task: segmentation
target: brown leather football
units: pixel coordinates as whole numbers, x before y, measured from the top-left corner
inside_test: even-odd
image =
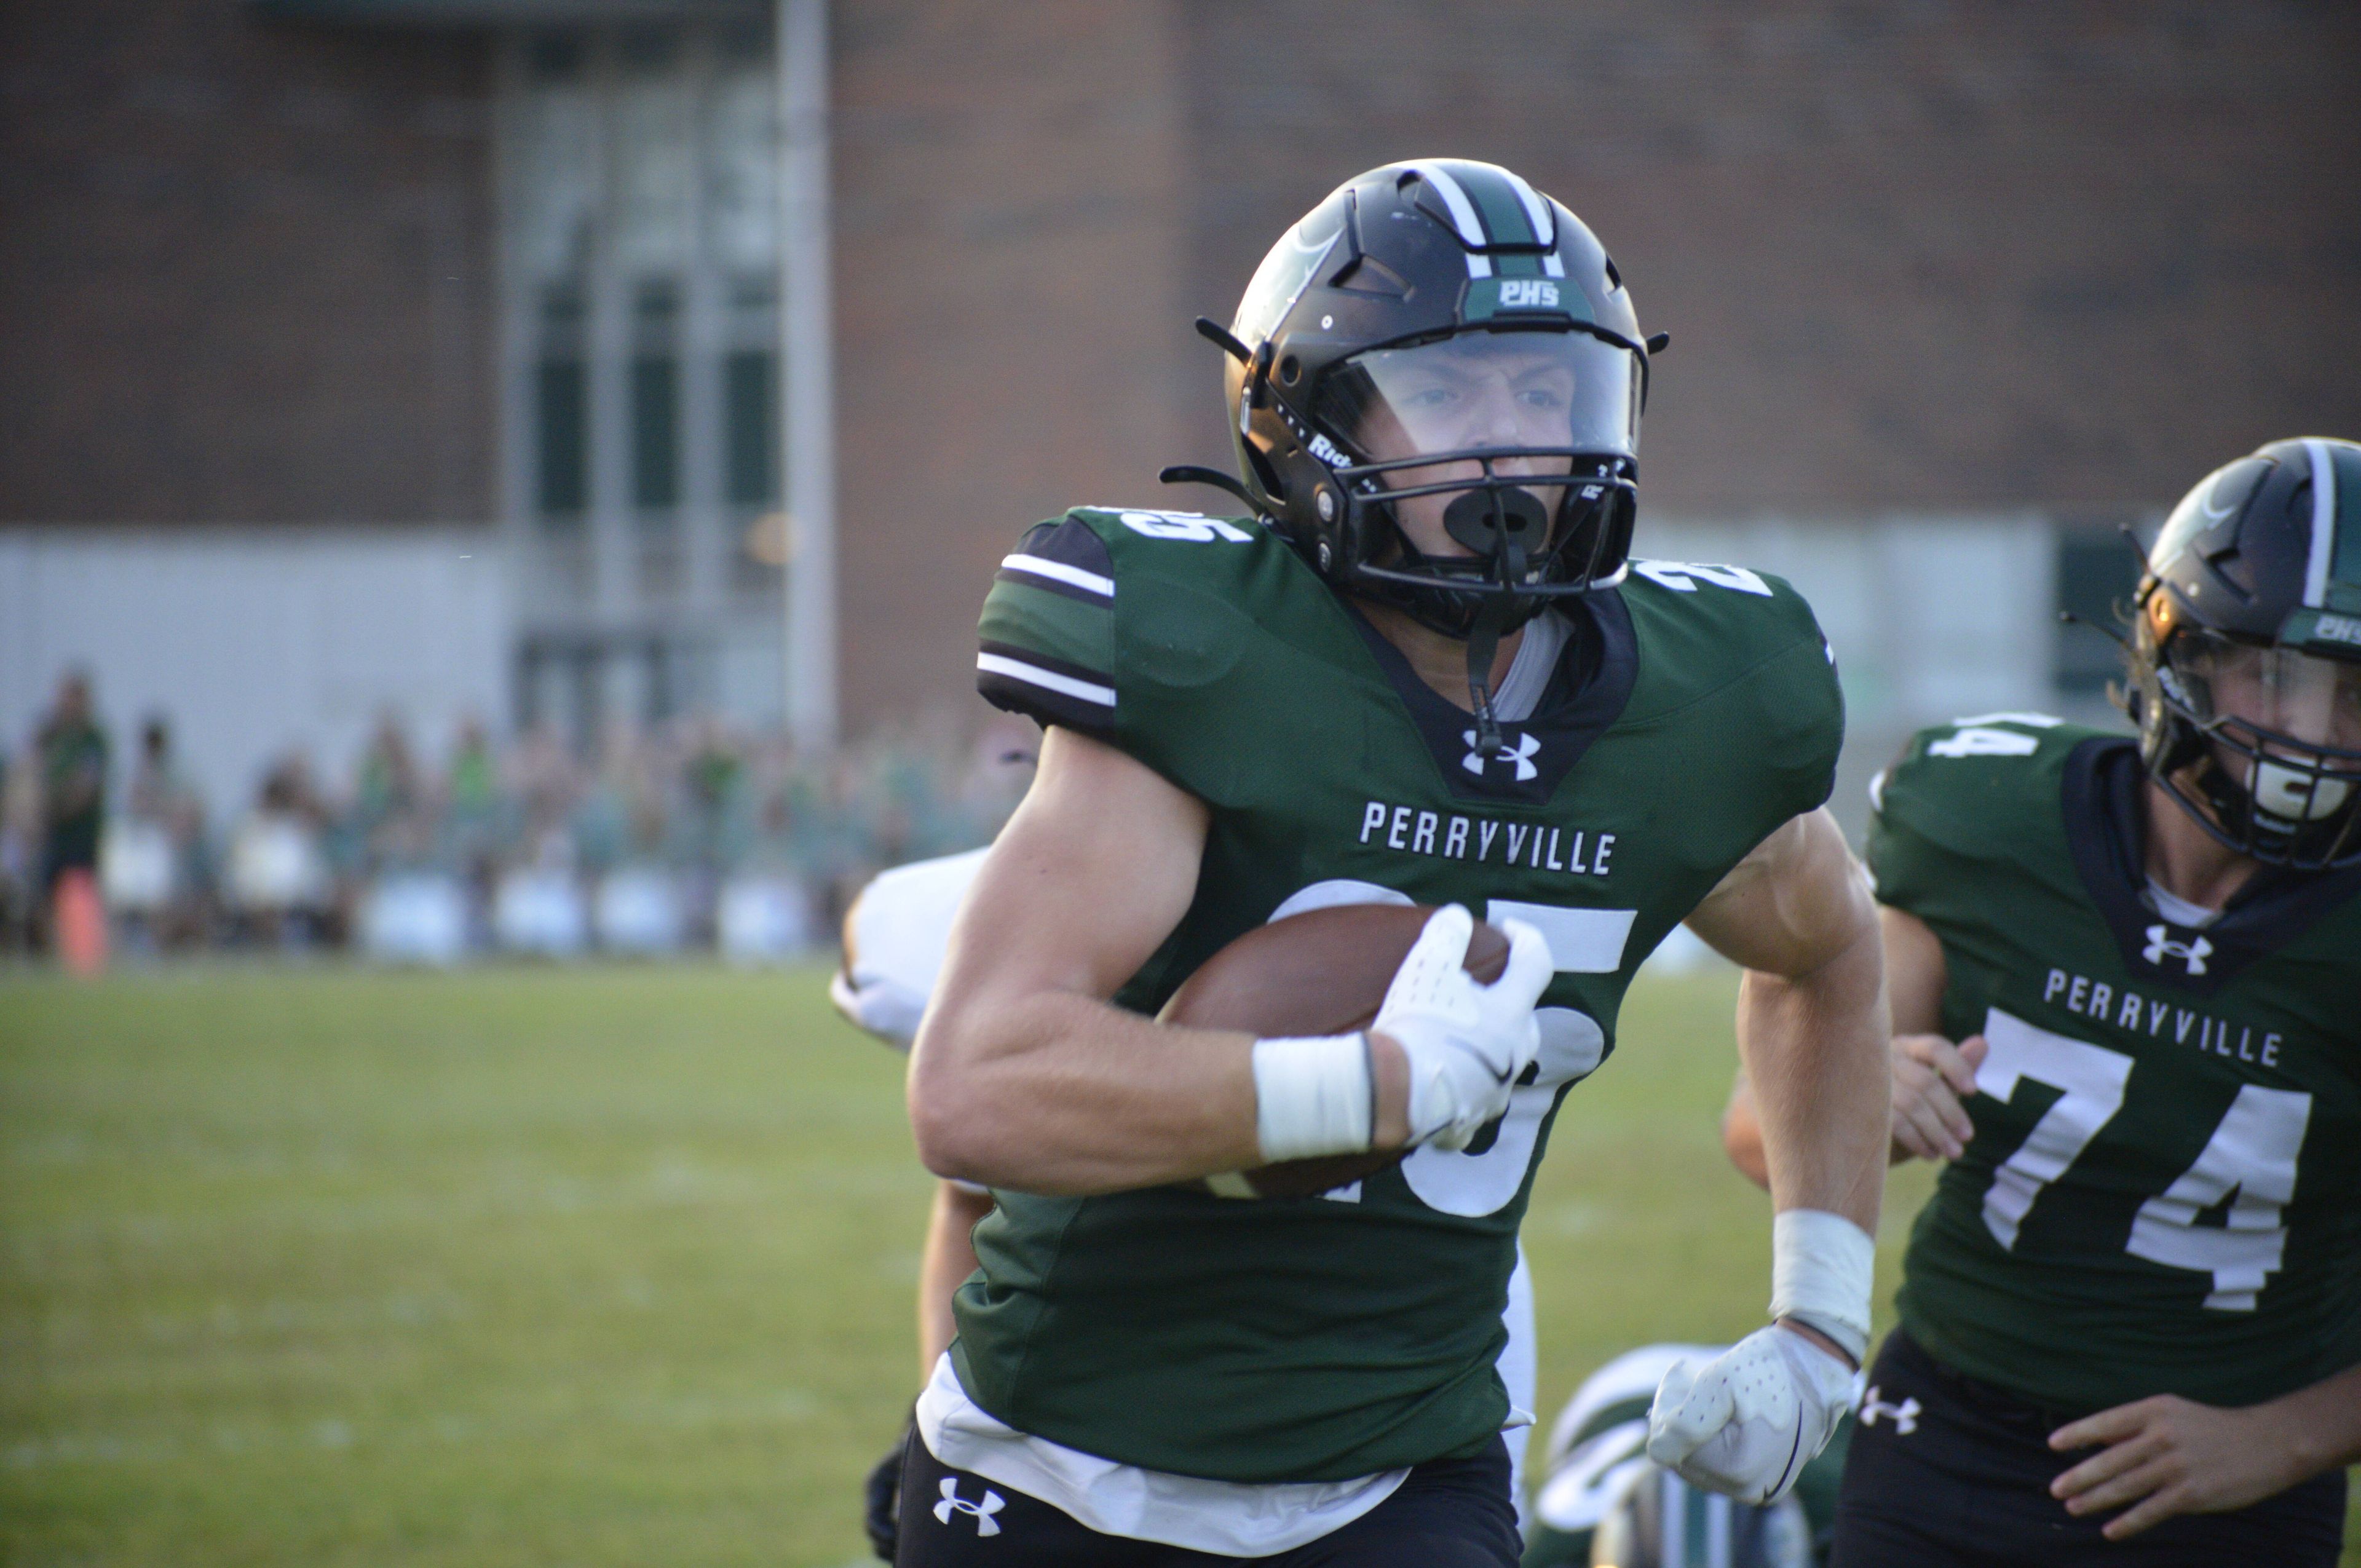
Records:
[[[1311,911],[1270,923],[1240,936],[1207,959],[1166,1003],[1160,1019],[1191,1026],[1248,1032],[1259,1037],[1334,1035],[1365,1028],[1374,1020],[1390,981],[1434,909],[1425,905],[1352,905]],[[1311,1196],[1361,1179],[1400,1161],[1405,1150],[1306,1158],[1268,1165],[1204,1184],[1225,1196],[1268,1198]],[[1478,921],[1464,965],[1473,977],[1488,984],[1500,977],[1510,945],[1499,929]]]

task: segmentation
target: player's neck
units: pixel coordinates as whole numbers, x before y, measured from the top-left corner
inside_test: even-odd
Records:
[[[2220,910],[2257,869],[2257,862],[2213,839],[2153,778],[2146,782],[2146,826],[2142,856],[2146,874],[2167,892],[2200,907]]]
[[[1358,606],[1371,625],[1403,654],[1411,668],[1423,683],[1462,710],[1473,711],[1467,676],[1467,645],[1465,640],[1449,638],[1422,625],[1396,607],[1362,600]],[[1490,671],[1489,688],[1496,692],[1513,662],[1525,632],[1523,628],[1503,634]]]

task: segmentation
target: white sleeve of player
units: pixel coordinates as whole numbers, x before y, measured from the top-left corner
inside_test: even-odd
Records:
[[[988,850],[981,849],[894,868],[879,874],[860,893],[847,916],[843,934],[846,961],[829,984],[830,999],[847,1020],[897,1048],[907,1049],[917,1033],[941,968],[952,924]]]

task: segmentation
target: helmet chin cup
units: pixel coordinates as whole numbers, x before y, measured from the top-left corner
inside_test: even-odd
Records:
[[[1528,559],[1540,554],[1549,531],[1549,518],[1539,499],[1521,487],[1466,490],[1444,510],[1444,525],[1449,537],[1484,561],[1493,561],[1508,551]],[[1516,581],[1523,576],[1521,571],[1509,580]]]
[[[2306,872],[2336,869],[2361,861],[2361,803],[2354,788],[2355,775],[2329,771],[2326,758],[2310,766],[2273,755],[2260,737],[2243,737],[2235,724],[2202,721],[2167,685],[2157,690],[2154,709],[2159,739],[2151,739],[2148,723],[2142,726],[2142,751],[2151,780],[2208,836],[2238,853],[2264,863]]]
[[[2266,759],[2254,768],[2250,791],[2257,811],[2289,825],[2291,831],[2297,824],[2324,820],[2336,815],[2352,795],[2348,782]]]

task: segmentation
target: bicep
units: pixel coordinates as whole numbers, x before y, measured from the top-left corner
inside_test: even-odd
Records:
[[[1940,1003],[1948,983],[1947,964],[1939,940],[1923,920],[1892,905],[1880,905],[1878,913],[1884,949],[1887,987],[1891,1009],[1893,1032],[1897,1035],[1938,1033],[1940,1029]]]
[[[937,995],[937,1008],[955,1010],[982,999],[1059,991],[1104,1000],[1136,972],[1177,925],[1193,898],[1207,823],[1205,806],[1127,754],[1060,726],[1045,734],[1038,778],[984,861],[956,921]]]
[[[1864,878],[1832,816],[1823,807],[1789,819],[1740,862],[1687,917],[1689,927],[1716,950],[1746,969],[1793,978],[1810,973],[1848,948],[1873,920],[1872,906]]]

